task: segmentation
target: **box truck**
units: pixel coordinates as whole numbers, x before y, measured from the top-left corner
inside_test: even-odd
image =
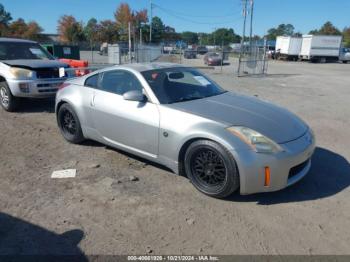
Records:
[[[340,50],[342,42],[342,36],[315,35],[303,35],[302,45],[300,55],[300,59],[304,60],[308,60],[314,62],[338,61],[339,59]]]
[[[292,60],[296,61],[298,58],[301,50],[302,42],[303,39],[300,37],[282,36],[278,36],[276,40],[275,55],[276,59],[283,59]]]

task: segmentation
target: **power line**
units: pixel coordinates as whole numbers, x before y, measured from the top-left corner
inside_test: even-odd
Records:
[[[188,17],[205,18],[216,18],[231,17],[240,13],[240,11],[239,11],[235,13],[231,13],[231,12],[224,15],[198,15],[188,14],[176,11],[162,7],[156,4],[153,4],[154,6],[159,8],[160,9],[169,13],[171,13],[175,15]]]
[[[188,22],[196,24],[212,25],[216,25],[232,23],[242,19],[240,16],[238,19],[228,21],[216,22],[206,22],[196,21],[191,19],[185,18],[168,11],[165,9],[157,5],[153,5],[155,6],[159,9],[165,13],[174,17],[182,20]]]

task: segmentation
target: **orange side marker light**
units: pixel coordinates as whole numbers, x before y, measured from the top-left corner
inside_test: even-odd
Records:
[[[265,181],[264,186],[266,187],[270,186],[271,176],[270,169],[269,167],[265,167]]]

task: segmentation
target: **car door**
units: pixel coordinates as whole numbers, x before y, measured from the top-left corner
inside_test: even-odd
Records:
[[[94,125],[95,128],[100,134],[104,140],[117,146],[125,149],[131,151],[155,158],[158,154],[159,111],[157,105],[150,102],[151,101],[141,102],[124,100],[123,93],[133,90],[140,90],[144,92],[143,87],[135,75],[131,72],[124,70],[111,70],[100,74],[99,89],[96,89],[92,98],[91,103]]]

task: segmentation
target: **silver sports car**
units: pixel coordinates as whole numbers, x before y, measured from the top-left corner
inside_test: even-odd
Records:
[[[185,174],[197,189],[208,195],[220,198],[228,196],[239,188],[241,194],[248,194],[280,190],[297,182],[307,174],[311,166],[311,159],[315,146],[315,140],[312,130],[298,117],[286,110],[266,102],[226,91],[196,69],[168,63],[152,63],[150,64],[135,64],[111,67],[65,82],[60,88],[56,97],[56,112],[58,125],[65,139],[73,143],[79,143],[86,139],[92,139],[166,166],[178,174]]]

